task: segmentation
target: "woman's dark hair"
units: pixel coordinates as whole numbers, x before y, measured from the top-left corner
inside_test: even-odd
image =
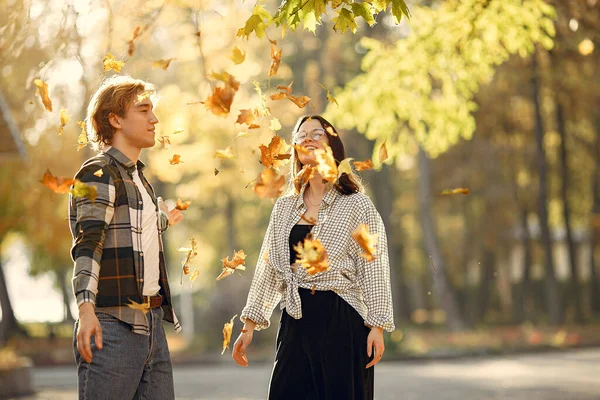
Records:
[[[320,115],[305,115],[298,118],[292,133],[292,138],[296,135],[301,125],[308,120],[318,120],[325,131],[337,166],[339,166],[340,162],[346,158],[345,149],[342,141],[338,133],[333,125]],[[359,177],[353,172],[349,173],[344,173],[334,182],[334,187],[342,194],[347,195],[364,191],[363,187]],[[288,187],[288,193],[299,194],[301,189],[301,183],[294,181],[297,174],[302,170],[303,166],[298,157],[297,151],[292,146],[291,166]]]

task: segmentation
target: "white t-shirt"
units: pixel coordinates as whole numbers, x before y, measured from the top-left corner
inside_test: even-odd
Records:
[[[144,265],[143,296],[152,296],[158,294],[160,289],[159,280],[160,275],[159,266],[159,244],[158,221],[158,215],[153,200],[145,188],[140,178],[136,167],[133,173],[133,180],[142,196],[143,203],[142,242],[142,246]]]

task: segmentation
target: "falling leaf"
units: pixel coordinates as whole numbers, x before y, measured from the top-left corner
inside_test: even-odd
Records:
[[[134,30],[132,39],[129,41],[128,42],[129,47],[128,50],[128,55],[131,56],[132,56],[135,50],[135,46],[134,42],[138,37],[140,34],[141,30],[141,26],[137,26]]]
[[[294,145],[294,147],[296,150],[298,154],[302,154],[306,156],[311,157],[313,156],[313,153],[309,150],[304,147],[305,146],[299,145]]]
[[[192,246],[191,248],[179,248],[178,251],[181,252],[187,252],[186,256],[182,262],[182,272],[180,280],[182,284],[183,275],[189,275],[189,265],[192,259],[197,256],[198,252],[196,239],[192,238],[191,237],[190,242]]]
[[[309,165],[304,165],[302,169],[297,173],[295,178],[294,180],[295,186],[297,186],[302,187],[303,186],[314,176],[315,168]]]
[[[312,99],[306,96],[296,97],[288,94],[287,97],[290,100],[296,105],[300,108],[305,108],[308,103]]]
[[[69,121],[71,116],[72,115],[68,114],[67,109],[61,108],[60,113],[60,117],[59,134],[61,137],[64,132],[64,127]]]
[[[220,171],[219,170],[215,168],[214,170],[214,174],[215,176],[218,175]]]
[[[278,168],[288,162],[289,158],[291,158],[291,154],[289,153],[290,147],[282,137],[278,136],[273,136],[268,146],[260,145],[259,148],[261,151],[260,161],[263,166],[267,168],[273,167]]]
[[[110,71],[111,69],[120,74],[121,70],[121,69],[124,65],[124,63],[125,62],[116,60],[113,55],[109,52],[104,56],[103,61],[104,71]]]
[[[316,167],[317,171],[322,178],[331,183],[334,183],[337,178],[338,174],[337,166],[335,161],[331,147],[326,145],[325,150],[321,149],[316,149],[313,151],[315,159],[318,163]]]
[[[280,66],[282,51],[282,49],[278,49],[277,46],[277,41],[272,40],[268,39],[271,43],[271,63],[269,71],[269,76],[274,76],[277,72]]]
[[[317,224],[317,220],[315,218],[309,217],[306,216],[306,213],[305,213],[301,215],[301,219],[307,222],[311,225],[315,225]]]
[[[578,46],[578,50],[583,56],[587,56],[593,53],[594,49],[594,44],[591,40],[586,38],[580,42]]]
[[[155,61],[152,64],[152,68],[159,69],[167,70],[170,65],[170,63],[176,58],[169,58],[165,60],[163,59],[162,59]]]
[[[270,110],[268,106],[267,105],[267,100],[266,96],[262,93],[262,90],[260,86],[260,83],[256,81],[253,81],[253,84],[258,95],[260,99],[260,105],[257,109],[260,115],[265,116],[271,115],[270,114]]]
[[[292,86],[294,81],[293,81],[288,85],[287,86],[279,85],[275,88],[285,94],[291,94],[292,92]]]
[[[276,93],[269,96],[271,100],[277,101],[278,100],[282,100],[286,98],[287,96],[287,94],[282,92],[278,92],[280,93]]]
[[[253,188],[253,189],[258,196],[262,198],[275,198],[280,196],[283,191],[283,187],[285,183],[285,177],[279,174],[275,169],[271,168],[267,168],[261,172]]]
[[[191,288],[193,284],[198,277],[199,275],[199,271],[198,269],[194,269],[194,270],[191,274],[189,278],[190,282],[190,288]]]
[[[142,304],[136,302],[130,299],[129,298],[130,303],[127,304],[128,307],[133,309],[136,310],[142,311],[144,315],[150,310],[149,306],[146,303]]]
[[[187,208],[191,205],[191,201],[187,201],[183,202],[181,199],[177,199],[176,205],[176,209],[183,211],[188,209]]]
[[[234,138],[234,139],[239,138],[245,138],[251,136],[251,134],[247,132],[239,132]]]
[[[52,102],[50,98],[49,99],[48,86],[43,80],[39,79],[34,79],[34,84],[38,87],[37,92],[40,96],[43,104],[47,111],[52,111]]]
[[[372,261],[375,259],[375,255],[376,251],[375,247],[377,243],[377,234],[369,234],[368,226],[365,224],[360,224],[355,231],[352,232],[352,236],[364,252],[360,255],[368,261]]]
[[[229,349],[229,346],[231,339],[234,323],[234,321],[237,316],[237,314],[230,320],[231,321],[224,324],[223,333],[223,349],[221,355],[223,355],[226,349]]]
[[[241,169],[240,167],[239,171],[242,175],[243,174],[245,173],[244,169]]]
[[[235,156],[231,147],[227,147],[226,149],[222,150],[217,150],[214,155],[214,158],[226,159],[230,159],[235,158]]]
[[[88,145],[88,141],[86,127],[86,125],[84,121],[79,121],[76,123],[80,126],[81,130],[82,130],[77,139],[77,142],[78,146],[77,151],[79,151]]]
[[[235,79],[232,75],[224,71],[220,73],[212,72],[210,75],[211,78],[221,81],[225,83],[226,87],[229,87],[235,91],[239,90],[240,82]]]
[[[169,161],[171,165],[177,165],[181,163],[183,163],[184,162],[180,160],[181,156],[177,154],[174,154],[172,158]]]
[[[314,275],[320,272],[327,271],[329,267],[328,256],[326,251],[319,239],[313,239],[312,234],[309,234],[303,242],[293,247],[297,254],[296,262],[300,264],[301,267],[305,268],[307,273],[310,275]]]
[[[158,139],[158,140],[161,144],[161,148],[165,150],[169,149],[169,148],[171,144],[169,137],[170,136],[163,136]]]
[[[274,131],[277,131],[282,129],[282,126],[277,118],[273,118],[271,121],[270,127],[269,128]]]
[[[353,158],[345,158],[345,159],[341,161],[338,167],[338,178],[342,176],[343,173],[350,175],[353,173],[352,168],[350,163],[352,159]]]
[[[184,129],[177,129],[173,132],[173,136],[174,135],[184,132]]]
[[[388,158],[387,148],[386,146],[386,142],[384,142],[381,146],[379,150],[379,162],[382,163]]]
[[[94,176],[101,177],[103,176],[103,171],[104,170],[101,169],[97,170],[94,174]]]
[[[153,90],[146,90],[139,94],[138,93],[137,99],[138,103],[140,103],[149,98],[155,93]]]
[[[259,117],[259,114],[257,110],[241,109],[236,122],[238,124],[245,124],[249,126],[249,129],[256,129],[261,127],[256,122]]]
[[[217,278],[218,281],[224,278],[233,274],[237,270],[244,270],[246,269],[245,265],[245,261],[246,255],[243,250],[238,251],[234,251],[233,259],[229,262],[229,256],[221,260],[223,269],[221,273]]]
[[[217,116],[225,117],[229,114],[231,105],[236,91],[229,87],[221,88],[223,87],[216,87],[213,92],[213,94],[206,99],[203,103],[208,111],[210,111]]]
[[[369,159],[365,160],[367,161],[357,161],[353,162],[354,166],[355,167],[357,171],[369,170],[373,168],[374,166],[373,162]]]
[[[339,104],[335,98],[330,94],[329,90],[326,89],[325,86],[320,83],[319,84],[322,88],[322,89],[326,91],[326,97],[329,103],[334,103],[339,106]]]
[[[97,197],[97,189],[95,185],[88,185],[80,181],[76,180],[73,187],[69,192],[75,198],[83,197],[88,199],[90,202],[94,203]]]
[[[280,92],[270,95],[270,98],[275,101],[280,100],[287,98],[295,104],[300,108],[304,108],[308,104],[311,99],[306,96],[297,97],[292,95],[292,87],[293,81],[287,86],[282,86],[280,85],[276,87]]]
[[[60,194],[65,194],[69,192],[70,186],[74,184],[75,180],[70,178],[55,176],[52,175],[49,168],[44,175],[41,182],[42,183],[54,192]]]
[[[337,137],[338,135],[334,130],[332,126],[328,126],[324,129],[332,136]]]
[[[438,195],[450,195],[461,194],[465,195],[469,194],[470,190],[467,188],[457,188],[453,189],[448,189],[443,191]]]
[[[229,57],[234,63],[234,64],[238,65],[242,63],[245,59],[246,53],[240,49],[237,46],[233,49],[232,53]]]

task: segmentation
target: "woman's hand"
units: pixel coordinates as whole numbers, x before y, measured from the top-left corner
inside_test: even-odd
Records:
[[[232,356],[236,363],[241,366],[248,367],[248,360],[245,354],[248,347],[252,341],[255,324],[248,319],[244,326],[233,347]]]
[[[367,369],[373,366],[378,363],[381,359],[383,355],[385,349],[383,337],[383,329],[379,327],[372,327],[367,339],[367,354],[370,358],[372,354],[373,347],[375,347],[375,351],[374,358],[366,367]]]

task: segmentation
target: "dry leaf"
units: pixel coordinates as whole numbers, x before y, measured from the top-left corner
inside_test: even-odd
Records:
[[[121,69],[124,65],[124,63],[125,62],[116,60],[113,55],[109,52],[104,56],[103,61],[104,71],[110,71],[111,69],[120,74],[121,70]]]
[[[224,117],[228,116],[233,99],[236,91],[230,87],[216,87],[213,92],[213,94],[206,99],[203,103],[208,111],[210,111],[215,115],[219,116]]]
[[[354,166],[358,172],[359,171],[368,170],[373,169],[374,165],[372,161],[369,159],[365,160],[367,161],[357,161],[353,162]]]
[[[165,60],[163,59],[162,59],[155,61],[152,64],[152,68],[167,70],[170,65],[171,61],[172,61],[176,58],[169,58]]]
[[[72,115],[68,114],[67,109],[61,108],[60,113],[60,117],[59,134],[61,137],[64,132],[64,127],[69,121],[71,116]]]
[[[180,160],[181,156],[177,154],[174,154],[172,158],[169,161],[171,165],[177,165],[181,163],[183,163],[184,162]]]
[[[177,199],[176,208],[177,209],[182,211],[187,210],[187,208],[191,205],[191,201],[187,201],[183,202],[181,199]]]
[[[242,63],[245,59],[245,55],[247,54],[236,46],[233,50],[231,55],[229,57],[234,63],[234,64],[238,65]]]
[[[182,283],[183,275],[188,275],[190,270],[189,265],[192,259],[197,256],[198,252],[196,239],[192,238],[191,237],[190,241],[192,248],[179,248],[178,251],[183,252],[187,252],[186,256],[182,262],[182,271],[180,281],[181,285]]]
[[[189,278],[190,282],[190,288],[191,288],[193,284],[198,277],[199,275],[199,271],[198,269],[194,269],[194,270],[191,274]]]
[[[94,203],[97,197],[97,189],[95,185],[88,185],[82,182],[75,180],[73,188],[69,190],[69,193],[75,198],[83,197],[88,199],[90,202]]]
[[[362,257],[369,261],[374,260],[376,251],[375,247],[377,243],[377,234],[369,234],[368,227],[366,224],[360,224],[354,232],[352,232],[352,236],[356,241],[359,245],[363,251]]]
[[[224,354],[225,350],[230,348],[229,347],[229,346],[231,339],[234,323],[234,321],[237,316],[237,314],[230,320],[231,321],[224,324],[223,333],[223,349],[221,354]]]
[[[297,173],[295,178],[294,180],[295,186],[299,186],[301,187],[303,186],[314,176],[315,168],[309,165],[304,165],[302,169]]]
[[[289,154],[290,147],[282,137],[278,136],[273,136],[268,146],[260,145],[259,148],[261,152],[260,161],[263,166],[267,168],[273,167],[278,168],[281,166],[286,164],[291,156],[290,152]]]
[[[241,109],[236,122],[238,124],[247,124],[249,127],[249,129],[255,129],[261,127],[256,122],[260,116],[257,110]]]
[[[247,132],[239,132],[234,138],[234,139],[239,138],[243,138],[251,136],[251,134]]]
[[[128,42],[129,47],[128,50],[128,55],[131,56],[132,56],[135,50],[135,46],[134,41],[139,37],[141,30],[141,26],[137,26],[134,30],[132,39],[129,41]]]
[[[74,184],[75,180],[70,178],[54,176],[51,173],[49,168],[44,175],[41,182],[42,183],[54,192],[60,194],[65,194],[69,192],[70,186]]]
[[[253,189],[258,196],[262,198],[275,198],[280,196],[283,191],[283,187],[285,183],[285,177],[279,174],[275,169],[271,168],[267,168],[261,172],[253,188]]]
[[[329,267],[328,256],[326,251],[319,239],[313,239],[310,233],[302,243],[294,246],[295,251],[298,253],[296,261],[301,267],[305,268],[307,273],[310,275],[314,275],[320,272],[327,271]]]
[[[277,42],[269,39],[271,43],[271,63],[269,71],[269,76],[274,76],[277,72],[280,66],[282,51],[282,49],[278,49],[277,46]]]
[[[84,121],[79,121],[76,123],[80,126],[81,130],[82,130],[77,139],[77,142],[78,146],[77,151],[79,151],[83,148],[87,146],[88,142],[86,127],[86,125]]]
[[[301,215],[301,219],[307,222],[311,225],[315,225],[317,224],[317,220],[315,218],[309,217],[306,216],[306,213],[305,213]]]
[[[226,159],[230,159],[235,158],[235,156],[231,147],[227,147],[226,149],[222,150],[217,150],[214,155],[214,158]]]
[[[101,177],[103,176],[103,171],[104,170],[101,169],[97,170],[94,174],[94,176]]]
[[[286,86],[280,85],[277,86],[276,89],[286,94],[291,94],[292,92],[292,86],[294,82],[293,80],[289,85]]]
[[[329,90],[326,89],[325,86],[320,83],[319,84],[322,88],[322,89],[326,91],[326,97],[329,103],[334,103],[339,106],[339,104],[335,98],[330,94]]]
[[[287,97],[290,100],[300,108],[304,108],[308,104],[311,99],[310,98],[306,96],[296,97],[288,94]]]
[[[461,194],[465,195],[469,194],[470,190],[467,188],[457,188],[453,189],[448,189],[443,191],[438,195],[452,195]]]
[[[226,87],[230,87],[235,91],[239,90],[240,82],[235,79],[232,75],[224,71],[220,73],[212,72],[210,76],[212,78],[224,82]]]
[[[177,129],[173,132],[173,136],[174,135],[184,132],[184,129]]]
[[[147,99],[151,97],[155,92],[151,90],[146,90],[139,94],[138,93],[137,99],[138,103],[140,103]]]
[[[278,100],[282,100],[286,98],[287,94],[282,92],[278,92],[280,93],[276,93],[269,96],[271,100],[277,101]]]
[[[338,137],[337,136],[339,135],[334,131],[333,127],[329,126],[328,126],[324,129],[332,136]]]
[[[220,171],[219,170],[215,168],[214,170],[214,174],[215,176],[218,175]]]
[[[161,148],[165,150],[169,149],[169,148],[171,144],[169,137],[170,136],[163,136],[158,139],[158,140],[161,144]]]
[[[337,168],[331,147],[326,146],[325,150],[319,149],[315,149],[313,152],[317,163],[316,169],[319,174],[322,178],[331,183],[334,183],[338,176],[338,172]]]
[[[379,162],[382,163],[388,158],[388,154],[385,140],[384,142],[379,149]]]
[[[243,250],[237,251],[239,252],[234,251],[233,259],[229,262],[229,256],[223,259],[221,258],[223,271],[221,273],[217,278],[218,281],[234,273],[236,269],[239,270],[245,270],[245,261],[246,255]]]
[[[49,99],[48,86],[43,80],[39,79],[34,79],[34,83],[38,89],[37,88],[37,92],[40,96],[43,104],[47,111],[52,111],[52,102],[50,98]]]
[[[338,174],[337,176],[338,178],[342,176],[342,174],[347,173],[345,174],[350,175],[353,173],[352,168],[350,163],[353,158],[348,157],[341,161],[338,166]]]
[[[127,304],[128,307],[133,309],[136,310],[142,311],[144,315],[150,310],[149,306],[146,303],[142,304],[136,302],[130,299],[129,298],[130,303]]]
[[[260,105],[257,109],[260,115],[265,116],[271,115],[270,114],[270,110],[268,106],[267,105],[267,99],[265,95],[262,92],[260,85],[257,81],[253,81],[253,84],[258,95],[260,99]]]
[[[277,118],[273,118],[271,121],[270,127],[269,128],[274,131],[277,131],[282,129],[282,125],[281,124]]]

